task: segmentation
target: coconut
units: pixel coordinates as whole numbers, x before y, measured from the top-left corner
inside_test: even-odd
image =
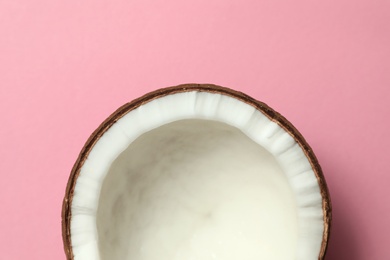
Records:
[[[187,84],[154,91],[121,107],[102,123],[87,141],[72,169],[63,203],[62,219],[63,239],[67,259],[84,260],[165,260],[254,259],[281,260],[296,259],[303,260],[324,259],[328,242],[331,222],[331,205],[328,189],[320,166],[312,150],[303,137],[291,123],[268,106],[240,92],[214,85]]]

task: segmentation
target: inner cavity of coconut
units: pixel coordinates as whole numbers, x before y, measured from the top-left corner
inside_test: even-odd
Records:
[[[101,260],[222,260],[253,259],[282,260],[295,259],[298,241],[298,207],[289,181],[275,157],[260,145],[249,138],[237,128],[216,121],[192,119],[178,121],[161,126],[143,134],[134,141],[114,160],[102,184],[96,217],[97,236]]]

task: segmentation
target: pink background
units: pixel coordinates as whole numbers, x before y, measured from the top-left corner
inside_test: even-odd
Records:
[[[24,0],[0,0],[0,163],[1,167],[0,196],[0,259],[64,259],[61,234],[61,204],[70,170],[84,143],[95,128],[119,106],[145,93],[158,88],[190,82],[218,84],[240,90],[266,103],[284,115],[302,132],[317,154],[327,179],[333,201],[334,219],[328,259],[380,260],[389,259],[390,229],[390,176],[389,172],[390,60],[390,0],[275,1],[267,0],[240,1],[214,0],[181,1],[163,0],[86,0],[82,1]]]

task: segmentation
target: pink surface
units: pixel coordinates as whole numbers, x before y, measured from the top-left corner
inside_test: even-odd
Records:
[[[331,192],[334,211],[334,222],[327,259],[381,260],[389,258],[390,228],[387,222],[390,218],[389,131],[390,93],[390,0],[275,1],[228,1],[224,0],[172,1],[163,0],[105,1],[1,0],[0,5],[0,142],[1,167],[0,196],[1,213],[0,222],[0,259],[64,259],[61,234],[61,204],[70,170],[84,143],[93,130],[120,105],[154,89],[188,82],[213,83],[237,89],[267,103],[287,117],[304,135],[315,151],[323,168]]]

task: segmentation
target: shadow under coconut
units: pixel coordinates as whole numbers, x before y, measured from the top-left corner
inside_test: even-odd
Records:
[[[343,260],[348,259],[361,260],[365,259],[359,255],[358,249],[359,250],[356,244],[355,237],[358,236],[356,228],[351,225],[349,218],[352,216],[349,216],[340,210],[338,210],[337,207],[333,207],[333,217],[331,234],[327,252],[325,259],[330,260]]]
[[[358,227],[355,222],[351,221],[353,218],[348,206],[350,202],[345,195],[348,190],[338,184],[337,178],[343,171],[343,165],[337,165],[337,159],[333,158],[321,158],[324,156],[320,156],[320,161],[330,191],[332,207],[332,223],[330,239],[325,259],[328,260],[344,260],[348,259],[361,260],[366,260],[360,254],[356,239],[359,235]],[[322,153],[321,155],[326,155],[326,153]]]

